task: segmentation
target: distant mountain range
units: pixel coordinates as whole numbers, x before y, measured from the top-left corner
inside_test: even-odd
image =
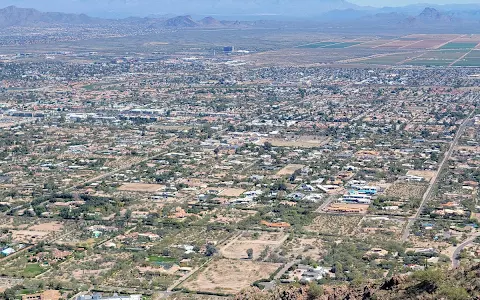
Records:
[[[428,26],[443,26],[467,24],[472,24],[480,26],[480,5],[458,6],[462,9],[444,11],[434,7],[424,7],[420,9],[416,6],[405,7],[396,9],[388,8],[378,9],[359,7],[342,0],[326,0],[324,5],[329,4],[333,7],[349,7],[345,9],[332,9],[308,20],[320,23],[342,23],[349,24],[386,26],[403,25],[423,27]],[[29,8],[21,8],[10,6],[0,10],[0,26],[4,27],[15,26],[43,26],[56,24],[72,25],[131,24],[154,28],[185,28],[208,27],[213,28],[263,24],[262,22],[240,22],[219,20],[213,17],[195,18],[189,15],[179,16],[159,16],[153,15],[145,18],[133,17],[122,19],[106,19],[90,17],[84,14],[75,14],[44,12]],[[306,3],[314,0],[298,0]],[[265,16],[257,16],[261,20]]]
[[[102,22],[103,20],[90,17],[84,14],[71,14],[51,12],[41,12],[37,10],[28,8],[20,8],[13,6],[0,9],[0,26],[4,27],[33,25],[52,24],[86,24],[96,22]]]

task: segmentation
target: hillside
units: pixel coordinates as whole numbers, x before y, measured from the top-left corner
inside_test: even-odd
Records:
[[[278,288],[272,291],[262,291],[256,288],[244,292],[236,296],[235,300],[311,300],[315,299],[322,300],[345,299],[355,300],[366,299],[380,299],[385,300],[408,299],[422,299],[427,300],[448,299],[457,300],[478,299],[480,296],[480,264],[452,272],[451,270],[437,270],[431,269],[414,273],[411,275],[404,275],[396,276],[380,284],[369,283],[353,285],[320,286],[315,284],[308,286],[292,286],[285,288]]]

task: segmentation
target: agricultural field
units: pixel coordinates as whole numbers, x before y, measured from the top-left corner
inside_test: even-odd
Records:
[[[458,66],[480,66],[480,50],[473,50],[469,53],[463,58],[458,61],[453,65]]]
[[[328,48],[335,49],[339,49],[346,48],[360,44],[360,42],[341,42],[343,43],[339,43],[328,45],[321,48],[330,49]]]
[[[442,49],[463,49],[467,50],[474,49],[478,44],[478,42],[450,42],[439,48]]]
[[[350,216],[342,215],[326,214],[322,214],[314,219],[311,224],[304,227],[308,231],[326,235],[336,235],[341,236],[354,234],[354,232],[360,222],[362,218],[361,216]]]
[[[412,53],[408,52],[408,53],[397,54],[385,55],[367,59],[368,60],[360,61],[360,62],[369,64],[388,65],[393,65],[398,64],[408,59],[414,58],[415,57],[419,55],[420,54]]]
[[[337,43],[339,42],[317,42],[319,43],[314,43],[298,46],[298,48],[324,48],[326,46],[332,45]]]
[[[255,281],[262,279],[268,279],[270,275],[274,273],[282,264],[259,262],[248,260],[217,259],[211,262],[206,268],[195,275],[185,283],[180,286],[192,291],[198,291],[225,294],[234,294],[249,286]]]

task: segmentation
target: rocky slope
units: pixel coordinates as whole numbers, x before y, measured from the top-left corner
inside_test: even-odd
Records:
[[[470,267],[454,271],[444,270],[437,270],[431,269],[414,273],[410,275],[395,276],[382,283],[368,283],[357,285],[317,286],[319,285],[281,287],[271,291],[262,291],[256,288],[245,291],[236,296],[235,300],[337,300],[342,299],[355,300],[378,299],[386,300],[407,299],[438,300],[442,299],[455,300],[480,299],[480,265],[475,265]]]

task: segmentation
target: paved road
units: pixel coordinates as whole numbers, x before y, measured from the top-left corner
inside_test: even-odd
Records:
[[[331,203],[335,200],[341,196],[337,195],[329,195],[326,201],[320,205],[316,211],[318,213],[320,213],[324,211],[330,204]]]
[[[465,247],[473,242],[476,238],[480,236],[480,233],[476,233],[476,234],[472,236],[465,241],[457,247],[453,253],[451,258],[452,264],[452,268],[458,268],[460,264],[460,259],[459,261],[458,256]]]
[[[402,237],[402,241],[406,241],[410,234],[410,230],[416,219],[418,219],[424,207],[427,200],[431,198],[433,191],[433,189],[437,183],[439,177],[441,172],[453,153],[454,149],[465,130],[467,125],[470,121],[475,111],[472,111],[470,115],[463,121],[458,130],[453,140],[450,144],[450,148],[445,154],[443,159],[439,165],[437,170],[431,180],[426,192],[425,192],[423,196],[422,201],[414,217],[409,218],[409,220],[406,226]]]
[[[263,283],[261,284],[263,285],[265,290],[269,290],[273,289],[276,285],[276,281],[280,279],[288,270],[291,267],[296,264],[300,263],[300,260],[294,260],[284,265],[284,267],[275,275],[273,280],[269,282]]]
[[[274,276],[274,280],[278,280],[279,279],[287,272],[289,268],[296,264],[300,263],[300,260],[295,260],[288,263]]]

